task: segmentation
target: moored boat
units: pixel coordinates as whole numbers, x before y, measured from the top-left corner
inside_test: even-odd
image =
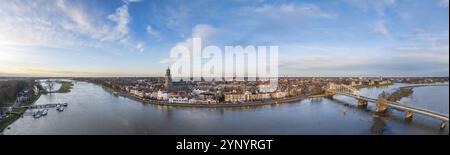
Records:
[[[40,118],[42,116],[41,111],[37,110],[39,111],[34,112],[34,113],[33,117],[36,118]]]
[[[46,116],[48,113],[48,109],[45,109],[43,110],[41,115],[44,116]]]

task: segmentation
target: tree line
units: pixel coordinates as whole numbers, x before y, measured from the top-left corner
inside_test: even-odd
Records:
[[[34,90],[35,81],[30,79],[31,80],[16,80],[0,81],[0,105],[14,102],[21,91],[28,91],[28,92],[33,94],[35,93]]]

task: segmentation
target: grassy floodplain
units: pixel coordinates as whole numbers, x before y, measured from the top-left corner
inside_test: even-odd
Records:
[[[62,81],[63,82],[59,82],[61,83],[61,86],[60,89],[56,92],[61,93],[66,93],[70,92],[73,86],[73,83],[72,82]]]

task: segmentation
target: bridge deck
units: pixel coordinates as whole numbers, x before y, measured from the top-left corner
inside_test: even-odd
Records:
[[[448,122],[449,120],[449,116],[444,114],[429,110],[421,108],[414,107],[409,105],[405,105],[400,103],[395,102],[391,102],[389,101],[387,105],[392,108],[398,109],[400,110],[409,111],[423,115],[438,119],[442,121]],[[372,98],[358,95],[347,93],[333,91],[333,93],[345,96],[351,97],[356,99],[367,100],[365,101],[376,103],[377,99]]]

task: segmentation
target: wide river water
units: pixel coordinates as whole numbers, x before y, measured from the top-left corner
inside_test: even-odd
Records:
[[[214,108],[171,107],[145,104],[122,97],[114,95],[100,86],[84,82],[75,82],[73,90],[69,93],[62,94],[42,95],[35,104],[45,104],[63,102],[68,102],[69,106],[62,113],[50,108],[47,116],[36,119],[31,116],[30,110],[21,118],[10,125],[11,129],[5,129],[2,134],[8,135],[25,134],[163,134],[301,134],[313,134],[328,135],[342,134],[346,135],[357,134],[449,134],[448,127],[443,130],[439,129],[440,121],[415,114],[413,121],[404,121],[405,112],[390,109],[383,117],[376,114],[374,105],[370,102],[367,109],[355,107],[356,101],[350,98],[336,95],[335,100],[324,99],[304,100],[296,103],[250,107]],[[416,87],[410,97],[404,98],[399,102],[440,112],[449,115],[449,90],[448,86],[439,86]],[[389,87],[375,88],[365,88],[360,90],[362,95],[376,97],[383,91],[391,92],[404,84],[395,84]]]

